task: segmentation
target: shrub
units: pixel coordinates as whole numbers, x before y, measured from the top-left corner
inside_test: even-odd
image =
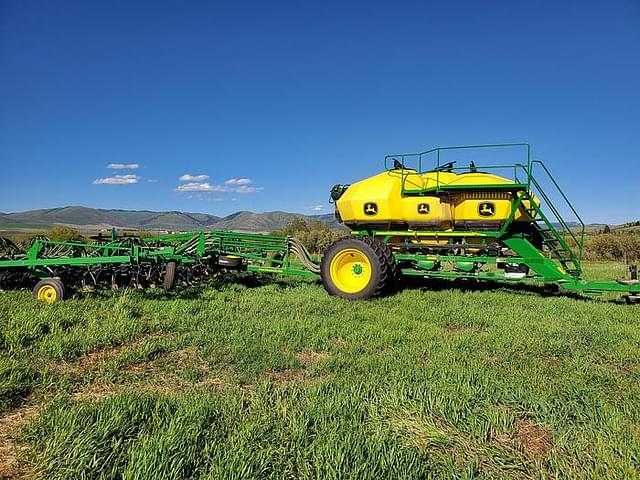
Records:
[[[282,230],[273,232],[274,235],[292,236],[300,240],[311,253],[316,254],[320,254],[331,244],[336,240],[348,235],[348,230],[343,228],[339,229],[332,229],[325,223],[318,220],[306,219],[303,217],[296,217]]]
[[[66,226],[61,225],[52,228],[47,232],[45,234],[48,238],[54,241],[62,241],[60,242],[75,240],[82,240],[82,236],[81,236],[79,231],[73,228]]]
[[[636,235],[628,233],[621,234],[603,233],[604,234],[590,235],[585,237],[584,250],[584,258],[591,260],[625,260],[632,261],[640,259],[640,235]]]

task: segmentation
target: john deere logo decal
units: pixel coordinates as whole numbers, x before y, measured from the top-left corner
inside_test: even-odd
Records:
[[[430,205],[427,203],[420,203],[419,205],[418,203],[417,210],[418,214],[422,214],[424,215],[429,214],[430,210]]]
[[[487,217],[494,216],[495,214],[495,207],[494,203],[490,202],[483,202],[478,205],[478,212],[480,216]]]
[[[367,215],[372,216],[377,214],[378,212],[378,207],[376,203],[372,202],[369,202],[364,204],[364,214]]]

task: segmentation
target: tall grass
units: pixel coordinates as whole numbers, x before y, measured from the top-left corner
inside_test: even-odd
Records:
[[[329,296],[315,283],[264,280],[241,277],[218,279],[203,287],[165,295],[158,292],[99,292],[50,306],[34,303],[27,292],[0,293],[0,407],[10,414],[22,405],[40,405],[40,409],[23,430],[20,441],[31,450],[21,461],[38,478],[564,478],[630,478],[638,475],[640,407],[638,307],[605,301],[586,301],[567,296],[545,297],[534,289],[516,287],[485,290],[448,282],[417,284],[393,296],[372,301],[352,302]],[[610,264],[594,264],[593,272],[624,267]]]

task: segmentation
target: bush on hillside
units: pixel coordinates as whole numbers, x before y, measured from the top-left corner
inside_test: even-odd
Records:
[[[626,233],[622,234],[604,233],[606,234],[590,235],[585,237],[584,248],[584,258],[590,260],[613,260],[624,261],[622,260],[634,261],[640,259],[640,235]]]
[[[66,226],[61,225],[52,228],[44,234],[51,240],[63,242],[65,241],[80,240],[83,238],[79,231],[73,228]]]
[[[301,241],[310,252],[314,254],[320,254],[331,244],[336,240],[348,235],[348,230],[344,229],[332,229],[325,223],[317,220],[307,219],[300,217],[296,217],[282,230],[271,232],[275,235],[291,236],[296,238]]]

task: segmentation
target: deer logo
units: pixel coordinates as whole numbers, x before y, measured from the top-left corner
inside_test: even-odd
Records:
[[[425,215],[429,214],[430,210],[430,205],[427,203],[420,203],[419,205],[418,203],[417,210],[418,214],[422,214]]]
[[[493,203],[489,202],[483,202],[478,205],[478,213],[480,216],[487,217],[494,216],[495,214],[495,206]]]
[[[378,207],[376,203],[372,202],[368,202],[364,204],[364,214],[370,216],[377,215],[378,211]]]

